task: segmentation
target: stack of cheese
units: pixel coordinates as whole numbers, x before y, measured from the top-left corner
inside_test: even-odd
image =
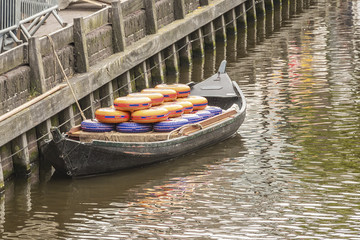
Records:
[[[197,96],[189,96],[190,92],[190,87],[184,84],[161,84],[153,88],[145,89],[138,93],[132,93],[124,97],[119,97],[114,100],[114,105],[110,107],[97,109],[95,113],[95,120],[84,120],[81,125],[84,131],[91,131],[102,132],[115,130],[120,132],[133,133],[147,132],[151,131],[166,132],[171,131],[186,124],[201,121],[207,118],[222,112],[221,108],[208,106],[208,102],[205,97]]]

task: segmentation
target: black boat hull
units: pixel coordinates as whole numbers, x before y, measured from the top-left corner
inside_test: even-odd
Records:
[[[60,133],[57,128],[52,131],[53,139],[45,146],[43,151],[46,159],[54,166],[57,171],[61,172],[73,177],[77,177],[107,173],[129,168],[137,167],[167,160],[175,157],[193,152],[201,148],[215,144],[226,139],[235,134],[245,119],[246,113],[246,102],[243,94],[237,84],[231,81],[225,72],[219,73],[196,85],[192,89],[192,93],[207,97],[211,105],[215,105],[227,109],[231,106],[236,105],[237,110],[235,114],[231,117],[188,135],[163,141],[151,142],[117,142],[94,140],[90,143],[86,143],[71,139],[65,135]]]

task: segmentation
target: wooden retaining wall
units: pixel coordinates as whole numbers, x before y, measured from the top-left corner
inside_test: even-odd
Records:
[[[281,22],[302,11],[311,5],[311,0],[266,0],[262,1],[248,0],[129,0],[113,2],[111,7],[106,7],[91,15],[83,18],[74,18],[74,24],[46,36],[38,38],[31,38],[28,42],[0,55],[0,189],[4,188],[4,181],[15,174],[26,175],[31,171],[31,164],[37,162],[41,154],[39,150],[45,139],[51,137],[48,133],[51,126],[61,126],[61,131],[66,131],[72,126],[81,122],[81,118],[69,88],[66,84],[53,54],[49,37],[53,40],[56,51],[87,118],[94,118],[94,110],[101,106],[110,106],[116,97],[167,81],[179,82],[179,66],[191,66],[194,59],[203,58],[205,49],[216,49],[216,42],[224,42],[229,34],[241,33],[243,41],[241,52],[245,53],[251,42],[255,44],[276,28],[280,28]],[[256,27],[247,32],[247,25],[256,21],[264,24],[267,18],[266,32],[257,32]],[[250,39],[248,45],[246,39]]]

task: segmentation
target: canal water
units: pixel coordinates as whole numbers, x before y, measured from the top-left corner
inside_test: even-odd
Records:
[[[188,70],[182,69],[181,77],[196,81],[213,73],[223,58],[228,60],[228,72],[231,78],[239,83],[248,101],[247,118],[235,136],[210,148],[160,164],[99,177],[72,180],[51,176],[51,172],[43,172],[28,179],[8,182],[5,194],[0,202],[0,239],[243,239],[360,239],[360,61],[360,2],[353,0],[329,0],[319,2],[299,15],[282,22],[281,31],[268,20],[259,20],[256,33],[253,26],[248,27],[249,39],[229,36],[226,44],[217,43],[216,55],[211,51],[206,51],[205,59],[195,59],[190,74]],[[244,48],[244,40],[248,47]]]

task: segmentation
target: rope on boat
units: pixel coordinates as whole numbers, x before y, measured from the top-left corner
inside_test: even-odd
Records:
[[[92,104],[97,103],[112,95],[116,92],[126,87],[130,84],[134,82],[141,77],[145,76],[147,74],[152,70],[158,67],[162,64],[167,60],[192,43],[208,36],[224,28],[222,26],[218,28],[213,30],[206,34],[201,37],[196,38],[186,42],[184,45],[179,48],[173,53],[172,53],[157,64],[143,72],[138,76],[126,83],[122,86],[115,90],[111,93],[103,97],[92,102],[90,106],[82,110],[81,109],[75,95],[73,95],[75,99],[80,112],[71,117],[67,120],[61,124],[60,124],[55,128],[60,128],[66,124],[80,115],[83,119],[87,119],[86,118],[83,112],[88,110],[88,109],[92,108]],[[14,153],[2,159],[2,161],[11,158],[16,155],[23,151],[31,145],[38,142],[52,133],[48,132],[47,133],[36,139]],[[66,74],[63,69],[57,54],[54,48],[54,45],[50,36],[46,35],[49,39],[51,43],[55,56],[61,68],[66,80],[68,81]],[[238,16],[224,25],[225,27],[231,24],[244,15],[244,12]],[[252,9],[255,6],[253,5],[244,11],[246,13]],[[255,3],[255,5],[259,3],[265,0],[260,0]],[[73,90],[70,84],[69,85],[70,89]],[[55,78],[56,76],[56,71],[55,72]],[[56,70],[56,65],[54,69]],[[171,131],[169,135],[170,137]]]

